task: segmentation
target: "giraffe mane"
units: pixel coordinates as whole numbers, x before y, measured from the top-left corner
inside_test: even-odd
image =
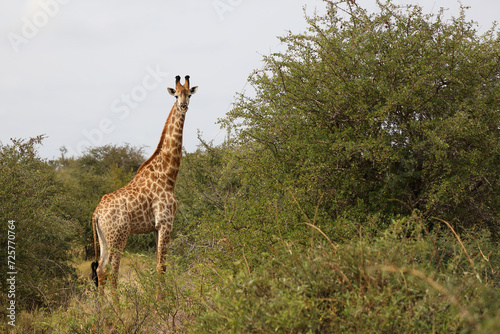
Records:
[[[162,150],[163,145],[167,130],[167,126],[164,126],[158,145],[154,153],[142,164],[138,170],[136,175],[139,175],[149,164],[155,157],[159,155]],[[174,111],[175,105],[174,105],[166,121],[165,125],[168,124],[171,118]]]

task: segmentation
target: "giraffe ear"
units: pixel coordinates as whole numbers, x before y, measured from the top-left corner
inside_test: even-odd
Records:
[[[173,96],[175,96],[176,90],[172,88],[167,88],[168,93]]]
[[[198,86],[194,86],[196,87],[192,87],[190,90],[191,95],[195,94],[197,92],[198,88]]]

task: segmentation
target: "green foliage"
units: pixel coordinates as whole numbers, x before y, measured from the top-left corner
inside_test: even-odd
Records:
[[[425,226],[418,216],[396,220],[383,236],[366,235],[360,226],[359,238],[346,245],[328,245],[321,236],[312,247],[303,247],[284,242],[272,250],[271,259],[266,255],[260,264],[251,268],[246,265],[244,258],[235,263],[239,270],[225,275],[222,287],[213,291],[209,310],[197,319],[195,332],[206,333],[264,333],[273,332],[298,333],[403,333],[418,332],[433,333],[498,331],[500,324],[495,314],[498,306],[498,292],[494,287],[499,278],[497,269],[490,267],[492,258],[484,258],[476,243],[481,242],[484,248],[488,246],[487,238],[470,235],[471,244],[462,249],[462,242],[458,240],[446,229],[434,235],[425,233]],[[495,268],[499,265],[498,251],[495,251]],[[489,292],[497,297],[485,298]]]
[[[75,236],[75,225],[65,217],[61,209],[68,197],[64,195],[62,184],[57,180],[54,170],[37,156],[36,147],[43,141],[43,135],[29,140],[13,140],[11,145],[0,145],[0,248],[7,253],[8,248],[8,221],[13,221],[15,235],[14,244],[9,244],[15,248],[15,258],[9,258],[15,265],[15,270],[8,270],[6,253],[2,255],[2,269],[0,273],[1,290],[0,301],[2,305],[7,305],[7,272],[16,271],[15,296],[17,310],[28,308],[47,307],[64,302],[71,287],[69,283],[75,273],[70,263],[70,242]],[[3,306],[1,313],[3,317],[6,310]]]
[[[288,46],[287,51],[264,57],[264,69],[255,72],[249,79],[255,90],[255,97],[241,95],[234,108],[221,123],[234,131],[236,144],[251,148],[246,157],[245,165],[253,167],[246,173],[261,172],[266,180],[277,180],[276,191],[288,186],[301,191],[304,202],[315,204],[323,197],[322,209],[334,220],[348,211],[360,213],[377,212],[390,214],[407,213],[393,198],[403,202],[412,209],[418,209],[425,215],[459,220],[463,226],[481,225],[489,227],[494,234],[498,230],[500,143],[498,106],[500,102],[500,39],[494,29],[479,37],[474,23],[466,21],[464,8],[460,16],[449,21],[445,20],[443,10],[435,15],[424,14],[419,6],[398,7],[390,2],[379,4],[380,12],[371,14],[348,1],[327,1],[327,15],[308,17],[309,31],[303,34],[290,34],[280,39]]]
[[[125,173],[129,173],[136,172],[145,160],[143,153],[144,148],[136,148],[126,144],[121,146],[115,145],[106,145],[98,147],[91,147],[80,157],[76,159],[78,165],[83,169],[88,169],[93,170],[95,174],[105,174],[109,173],[113,170],[120,169]],[[64,156],[66,150],[63,146],[61,150],[62,155],[59,161],[63,165],[75,159],[69,159]],[[124,180],[127,184],[129,180]]]

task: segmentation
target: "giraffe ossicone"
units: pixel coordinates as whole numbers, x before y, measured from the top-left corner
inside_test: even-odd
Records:
[[[91,266],[93,279],[96,285],[103,287],[109,274],[108,263],[111,268],[111,280],[112,288],[116,290],[121,255],[130,234],[138,234],[155,232],[157,243],[157,268],[160,284],[165,268],[164,264],[167,248],[172,230],[178,202],[174,195],[174,188],[180,165],[182,154],[182,138],[184,122],[190,99],[197,91],[197,87],[190,87],[189,76],[185,76],[185,84],[181,85],[180,76],[176,76],[176,88],[167,88],[168,93],[175,96],[176,100],[165,123],[158,146],[152,156],[143,163],[134,178],[125,186],[111,193],[104,195],[93,213],[92,219],[95,253],[95,261]],[[98,260],[97,244],[98,240],[100,247],[100,256]]]

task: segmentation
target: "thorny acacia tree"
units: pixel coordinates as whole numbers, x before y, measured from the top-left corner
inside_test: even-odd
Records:
[[[459,16],[448,20],[443,9],[436,14],[424,14],[421,7],[412,5],[404,7],[378,2],[379,12],[369,13],[352,1],[325,1],[328,10],[325,15],[308,17],[309,30],[302,34],[289,34],[280,40],[287,45],[287,51],[264,57],[264,69],[255,72],[249,79],[256,92],[255,96],[240,95],[234,108],[221,123],[234,130],[236,143],[250,148],[247,158],[255,160],[268,179],[278,180],[277,185],[300,190],[311,204],[316,204],[321,197],[322,208],[334,219],[345,212],[384,212],[390,214],[404,213],[407,208],[419,210],[424,217],[436,216],[446,219],[455,219],[463,227],[479,224],[497,233],[499,224],[500,124],[500,38],[496,26],[482,35],[478,34],[475,23],[466,19],[466,8],[462,7]]]

